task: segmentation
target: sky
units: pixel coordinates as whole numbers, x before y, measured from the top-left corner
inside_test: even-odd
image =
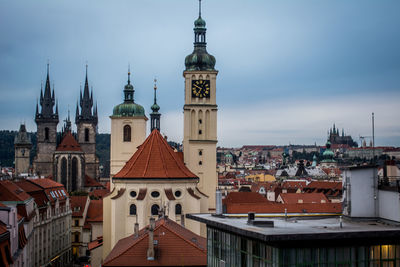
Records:
[[[326,142],[327,132],[334,123],[359,142],[359,136],[372,136],[371,113],[375,113],[375,142],[377,146],[400,146],[400,51],[400,1],[396,0],[274,0],[202,0],[202,16],[207,24],[207,51],[216,57],[218,120],[218,146],[237,147],[247,144],[283,145],[292,144],[315,144],[322,145]],[[46,63],[50,62],[50,81],[54,86],[59,105],[60,121],[66,118],[69,108],[73,118],[81,84],[85,82],[85,65],[88,64],[88,78],[98,104],[100,133],[110,132],[110,118],[113,107],[123,101],[123,88],[127,81],[127,70],[130,65],[135,93],[135,102],[143,106],[148,116],[153,100],[153,78],[158,80],[158,103],[161,107],[161,131],[170,140],[181,142],[183,133],[184,80],[182,75],[185,57],[193,51],[193,22],[198,16],[198,0],[121,0],[115,1],[91,0],[81,1],[75,0],[61,1],[0,0],[0,129],[17,130],[20,123],[26,123],[28,131],[37,131],[34,121],[35,105],[40,93],[40,88],[46,77]]]

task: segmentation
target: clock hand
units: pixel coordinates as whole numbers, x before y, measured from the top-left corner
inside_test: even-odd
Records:
[[[195,84],[193,84],[194,86],[201,90],[202,88],[198,86]]]

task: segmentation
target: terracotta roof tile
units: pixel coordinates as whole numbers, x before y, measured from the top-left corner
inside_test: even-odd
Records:
[[[173,221],[164,217],[156,221],[156,226],[154,230],[154,238],[158,243],[155,247],[155,260],[151,261],[147,260],[148,238],[149,231],[147,227],[142,229],[139,233],[138,238],[132,235],[120,240],[106,258],[104,262],[103,266],[207,266],[206,239],[191,232]]]
[[[71,202],[72,216],[75,217],[82,217],[86,204],[88,197],[89,196],[71,196],[70,198]]]
[[[331,182],[327,181],[313,181],[309,183],[305,188],[310,189],[337,189],[342,190],[342,182],[338,181]]]
[[[57,151],[82,151],[80,146],[79,144],[71,133],[72,132],[67,132],[64,136],[61,142],[58,146],[56,150]]]
[[[252,192],[230,192],[225,199],[223,199],[224,204],[237,203],[269,203],[269,202],[265,197],[258,193]]]
[[[89,223],[92,222],[102,222],[103,220],[103,200],[90,200],[89,206],[88,208],[86,221]]]
[[[232,204],[226,205],[226,212],[229,214],[239,214],[251,212],[260,213],[285,213],[285,208],[288,213],[341,213],[342,209],[341,203],[301,203],[291,204],[273,203],[269,204],[257,203],[236,203]]]
[[[301,189],[305,187],[306,187],[307,182],[305,181],[287,181],[289,180],[282,182],[282,188],[287,189],[296,189],[300,188]]]
[[[88,244],[88,249],[89,251],[94,249],[103,245],[103,237],[101,236],[99,237],[97,237],[97,239],[89,243]]]
[[[152,132],[127,163],[113,178],[131,179],[152,178],[168,178],[175,179],[179,178],[188,179],[198,179],[198,177],[189,170],[184,164],[180,157],[175,153],[171,147],[161,135],[158,130],[153,130]]]
[[[31,198],[32,197],[28,194],[22,189],[14,183],[8,180],[4,180],[0,181],[0,201],[25,201]]]
[[[90,196],[94,196],[94,197],[102,199],[105,196],[109,193],[109,190],[107,189],[96,189],[89,193]]]
[[[64,187],[64,185],[57,182],[51,179],[45,178],[41,178],[37,179],[32,179],[26,180],[34,184],[43,188],[49,188]]]
[[[323,193],[281,193],[280,196],[285,204],[308,203],[328,203],[329,201]]]
[[[83,186],[88,187],[94,187],[105,188],[105,187],[93,178],[87,175],[85,175],[85,185]]]

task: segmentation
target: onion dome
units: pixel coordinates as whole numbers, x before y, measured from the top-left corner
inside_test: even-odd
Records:
[[[201,14],[201,6],[199,6],[199,17],[195,20],[194,25],[194,33],[195,37],[194,44],[194,51],[189,55],[185,59],[185,63],[186,71],[213,71],[216,63],[215,57],[209,54],[206,49],[206,22],[202,19]]]
[[[128,82],[126,86],[125,84],[124,91],[124,102],[114,107],[112,116],[119,117],[124,117],[141,116],[145,116],[145,111],[143,107],[141,105],[134,103],[134,88],[132,84],[131,86],[130,79],[130,72],[128,72]]]
[[[334,161],[334,153],[331,149],[331,145],[330,141],[327,141],[326,145],[326,149],[323,153],[324,160],[321,162],[329,162]]]

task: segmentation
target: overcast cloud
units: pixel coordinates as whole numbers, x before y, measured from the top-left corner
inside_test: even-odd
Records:
[[[334,122],[357,140],[359,135],[371,135],[371,112],[376,114],[376,144],[400,146],[399,108],[400,76],[400,2],[395,0],[322,1],[318,0],[290,1],[203,0],[203,17],[207,23],[208,51],[216,57],[219,72],[217,87],[219,145],[234,146],[245,144],[323,144],[326,139],[326,132]],[[131,65],[136,102],[144,106],[148,115],[152,101],[153,78],[157,76],[162,117],[162,132],[179,142],[182,136],[183,77],[184,59],[193,49],[193,22],[197,16],[197,1],[193,0],[59,1],[0,0],[0,129],[17,129],[20,122],[26,122],[29,131],[36,131],[33,119],[36,101],[40,93],[40,83],[45,79],[47,59],[50,61],[50,76],[59,102],[60,120],[65,118],[69,106],[73,118],[80,85],[84,82],[85,64],[89,63],[89,80],[99,107],[99,132],[110,132],[109,116],[113,107],[122,101],[122,91],[127,79],[127,65]]]

